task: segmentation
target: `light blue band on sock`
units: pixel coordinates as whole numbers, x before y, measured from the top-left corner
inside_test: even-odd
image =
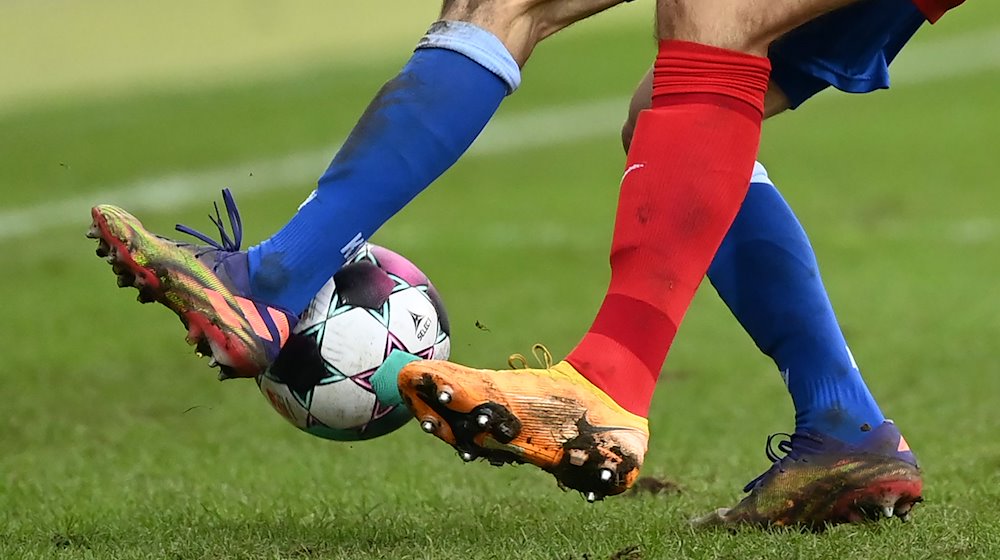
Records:
[[[439,48],[451,50],[467,57],[496,75],[506,84],[509,95],[518,89],[521,79],[520,69],[510,53],[504,45],[496,36],[482,28],[468,22],[454,21],[436,21],[417,44],[416,49],[429,48]]]
[[[760,183],[769,185],[773,187],[775,186],[769,177],[766,169],[759,161],[755,161],[754,167],[750,183],[752,184],[756,184]]]

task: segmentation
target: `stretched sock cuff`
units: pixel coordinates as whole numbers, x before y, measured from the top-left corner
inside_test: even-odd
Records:
[[[482,28],[471,23],[458,21],[436,21],[417,44],[416,49],[433,48],[447,49],[462,54],[492,72],[506,84],[508,95],[517,90],[522,80],[519,67],[506,47],[496,36]]]
[[[759,120],[764,110],[764,99],[770,74],[770,62],[767,58],[730,50],[677,40],[665,40],[660,42],[658,55],[654,65],[652,104],[654,108],[683,103],[704,102],[728,106],[741,111],[752,111],[758,114],[755,118]]]

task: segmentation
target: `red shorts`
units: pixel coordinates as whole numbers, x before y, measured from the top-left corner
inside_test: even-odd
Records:
[[[930,23],[934,23],[943,16],[944,13],[951,9],[956,7],[964,2],[964,0],[912,0],[917,7],[925,16]]]

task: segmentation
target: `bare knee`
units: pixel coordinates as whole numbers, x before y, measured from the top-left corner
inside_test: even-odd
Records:
[[[827,12],[850,4],[858,0],[657,0],[657,29],[659,38],[689,41],[764,56],[771,42],[783,34]]]
[[[757,3],[737,0],[658,0],[657,21],[658,36],[662,39],[673,39],[686,41],[754,54],[764,55],[772,38],[767,35],[762,28],[761,14],[753,9]]]
[[[620,3],[625,0],[577,0],[569,3],[564,0],[444,0],[440,19],[472,23],[491,32],[503,42],[519,65],[523,66],[539,42],[547,37],[572,24]]]

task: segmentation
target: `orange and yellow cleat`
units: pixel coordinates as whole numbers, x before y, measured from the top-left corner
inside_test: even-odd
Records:
[[[536,344],[546,358],[545,369],[516,369],[499,371],[469,368],[443,361],[414,361],[403,368],[399,375],[400,393],[425,432],[431,433],[454,447],[465,462],[482,457],[497,466],[510,463],[530,463],[554,475],[561,487],[577,490],[590,502],[623,492],[636,481],[647,448],[648,424],[646,419],[626,411],[565,361],[552,365],[548,351]]]

